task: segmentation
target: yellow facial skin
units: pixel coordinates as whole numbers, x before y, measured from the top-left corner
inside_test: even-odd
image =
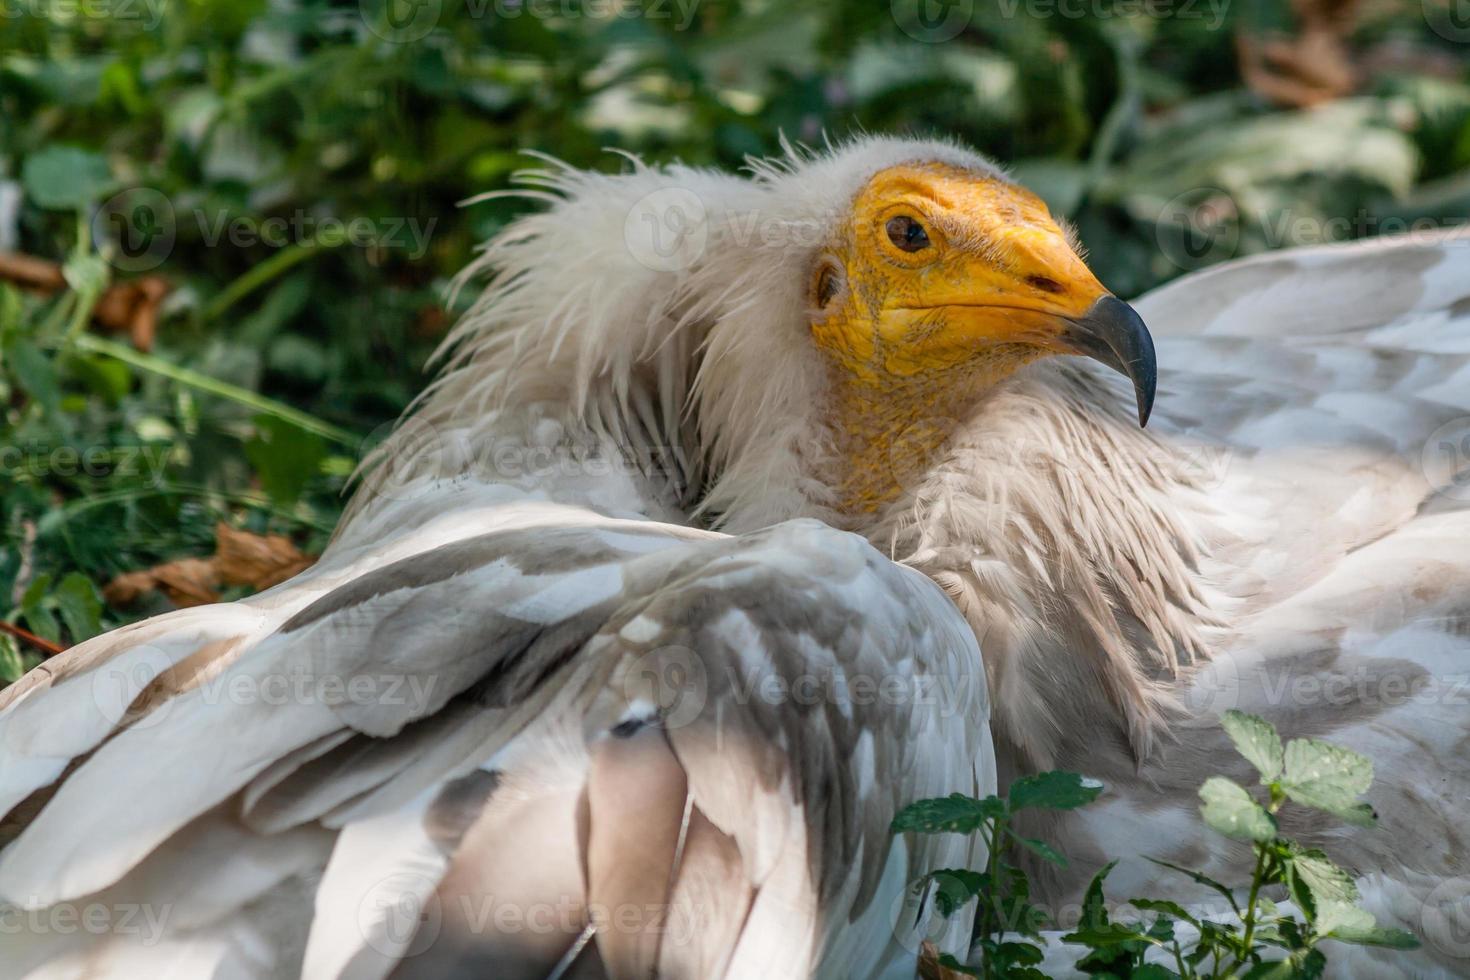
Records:
[[[833,378],[833,424],[844,459],[843,473],[835,474],[841,511],[855,515],[871,513],[896,495],[943,440],[946,418],[956,418],[983,393],[1028,362],[1049,353],[1074,353],[1064,331],[1108,293],[1087,268],[1039,198],[1018,186],[936,163],[893,167],[875,175],[856,198],[843,236],[816,262],[811,281],[813,342],[828,356]],[[902,234],[913,222],[923,229],[917,243]]]

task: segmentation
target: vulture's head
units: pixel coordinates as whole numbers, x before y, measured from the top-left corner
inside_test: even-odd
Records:
[[[634,161],[617,176],[550,165],[519,175],[526,195],[549,206],[510,225],[491,241],[464,281],[490,281],[447,345],[449,364],[414,417],[443,456],[432,469],[454,473],[487,463],[502,480],[505,445],[546,439],[527,420],[558,422],[557,438],[656,461],[671,476],[659,497],[675,509],[737,529],[805,515],[869,531],[942,459],[950,438],[1039,359],[1081,354],[1119,373],[1133,391],[1108,390],[1099,410],[1115,420],[1125,405],[1146,423],[1155,391],[1153,344],[1141,319],[1091,274],[1073,237],[1038,198],[982,158],[949,143],[869,137],[820,154],[792,150],[777,160],[751,162],[747,177],[677,166],[655,169]],[[423,473],[423,461],[410,455],[404,478]]]
[[[1135,387],[1140,424],[1146,423],[1154,393],[1155,364],[1151,339],[1140,317],[1101,285],[1082,260],[1075,238],[1055,221],[1040,198],[996,173],[942,163],[920,162],[884,167],[863,183],[823,246],[810,258],[811,340],[844,379],[878,399],[915,385],[939,391],[941,397],[963,396],[968,388],[988,388],[1028,362],[1046,354],[1079,354],[1095,358],[1127,376]]]

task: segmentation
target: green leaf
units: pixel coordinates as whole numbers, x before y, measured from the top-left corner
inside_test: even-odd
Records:
[[[273,501],[283,506],[290,506],[296,502],[309,481],[319,473],[321,461],[327,456],[327,444],[321,437],[284,420],[268,415],[257,415],[254,420],[256,435],[245,443],[245,454],[255,468],[263,488]]]
[[[1012,811],[1033,807],[1066,810],[1075,809],[1094,801],[1104,788],[1097,781],[1087,779],[1075,773],[1059,771],[1049,771],[1015,780],[1009,788],[1008,801]]]
[[[1032,944],[1011,941],[998,944],[996,950],[1006,961],[1008,965],[1034,966],[1043,962],[1045,958],[1043,950]]]
[[[103,607],[102,599],[91,580],[79,572],[73,572],[66,576],[58,585],[53,593],[62,620],[71,636],[72,643],[79,643],[102,632],[100,618]]]
[[[973,968],[961,963],[951,954],[945,953],[940,956],[938,961],[940,966],[952,971],[966,975],[979,977],[984,975],[981,970]]]
[[[1284,762],[1284,751],[1279,735],[1271,725],[1262,718],[1232,709],[1225,712],[1221,720],[1222,725],[1239,753],[1255,766],[1265,783],[1274,780],[1281,774]]]
[[[1146,856],[1145,859],[1157,865],[1164,867],[1182,874],[1199,884],[1213,890],[1221,895],[1228,901],[1233,911],[1239,915],[1241,911],[1235,897],[1234,893],[1226,886],[1204,874],[1161,859]]]
[[[1261,963],[1254,966],[1243,974],[1242,980],[1292,980],[1300,976],[1297,969],[1297,964],[1289,958],[1284,960]]]
[[[61,390],[56,370],[51,360],[36,346],[27,340],[18,339],[11,343],[5,353],[6,366],[20,387],[49,415],[59,414]]]
[[[1271,815],[1251,798],[1245,789],[1229,779],[1216,776],[1207,780],[1198,792],[1203,802],[1201,812],[1204,820],[1210,827],[1227,836],[1237,840],[1263,842],[1273,840],[1276,835],[1276,824]]]
[[[23,617],[28,628],[34,633],[44,639],[58,644],[61,639],[60,625],[56,617],[49,608],[44,605],[37,605],[23,612]]]
[[[1105,949],[1129,943],[1147,942],[1148,938],[1143,932],[1131,926],[1121,923],[1111,923],[1105,925],[1083,926],[1063,936],[1061,941],[1087,946],[1094,949]]]
[[[98,255],[90,254],[72,255],[63,266],[63,276],[68,285],[75,291],[93,296],[100,295],[110,281],[110,268],[105,260]]]
[[[1321,906],[1331,903],[1352,905],[1358,899],[1358,891],[1350,875],[1332,862],[1320,851],[1312,850],[1291,855],[1289,873],[1300,879],[1310,892],[1314,905],[1318,906],[1318,917],[1322,914]]]
[[[50,209],[83,209],[106,194],[115,185],[107,162],[102,156],[79,147],[64,145],[53,145],[27,157],[22,168],[22,185],[27,195],[38,207]]]
[[[37,575],[27,587],[20,600],[18,607],[19,611],[23,613],[29,612],[40,606],[50,589],[52,580],[51,574],[43,572]]]
[[[1373,826],[1377,816],[1369,805],[1357,799],[1371,784],[1373,776],[1372,762],[1365,757],[1345,748],[1313,739],[1295,739],[1286,746],[1281,784],[1288,796],[1296,802],[1331,814],[1346,822],[1361,826]]]
[[[891,832],[941,833],[946,832],[972,834],[989,820],[1005,816],[1005,803],[993,796],[980,800],[957,793],[946,797],[921,800],[908,805],[895,816],[890,827]]]
[[[1133,969],[1130,975],[1130,980],[1178,980],[1179,974],[1158,964],[1144,964]]]
[[[1104,900],[1104,884],[1107,877],[1119,861],[1115,859],[1104,866],[1096,873],[1090,882],[1084,898],[1080,921],[1083,926],[1096,927],[1108,925],[1111,921]]]
[[[1315,980],[1323,975],[1326,965],[1326,958],[1319,950],[1310,949],[1296,952],[1288,959],[1257,964],[1242,975],[1243,980]]]
[[[932,872],[928,877],[936,884],[935,903],[941,914],[947,918],[974,898],[985,891],[989,882],[988,876],[979,872],[963,869],[946,869]]]
[[[1361,920],[1353,917],[1346,917],[1344,921],[1334,922],[1332,928],[1325,933],[1326,937],[1352,944],[1403,950],[1419,949],[1420,942],[1413,934],[1401,929],[1380,927],[1375,924],[1364,925]],[[1372,916],[1359,908],[1369,923],[1373,923]]]
[[[1022,837],[1013,833],[1007,834],[1013,841],[1031,851],[1050,863],[1062,867],[1066,867],[1068,862],[1065,856],[1043,841],[1036,839]]]
[[[1136,898],[1131,900],[1129,904],[1144,911],[1151,911],[1187,922],[1198,927],[1198,920],[1183,907],[1172,901],[1152,899],[1140,899]]]

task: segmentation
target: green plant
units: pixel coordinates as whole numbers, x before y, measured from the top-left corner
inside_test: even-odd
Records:
[[[1014,846],[1023,848],[1052,863],[1065,867],[1067,858],[1045,842],[1019,835],[1012,826],[1015,814],[1029,808],[1071,810],[1092,802],[1102,790],[1102,785],[1072,773],[1052,771],[1014,780],[1005,798],[993,795],[981,800],[959,794],[916,802],[901,810],[892,823],[893,832],[980,834],[990,856],[985,870],[947,869],[934,872],[925,880],[934,882],[936,905],[946,918],[972,900],[978,900],[974,929],[984,968],[977,975],[988,977],[1045,977],[1034,968],[1044,957],[1039,942],[1048,923],[1046,913],[1029,902],[1030,889],[1027,875],[1008,859]],[[968,973],[975,972],[944,955],[941,961],[946,967]]]
[[[1259,800],[1246,788],[1221,776],[1210,777],[1200,789],[1202,819],[1211,830],[1251,845],[1253,863],[1244,895],[1207,875],[1157,859],[1149,859],[1220,895],[1230,914],[1205,918],[1168,899],[1134,898],[1127,904],[1152,916],[1146,921],[1117,920],[1109,913],[1103,886],[1116,861],[1103,867],[1090,882],[1077,926],[1059,938],[1087,950],[1076,962],[1077,970],[1100,977],[1278,980],[1320,977],[1327,965],[1322,940],[1399,949],[1415,949],[1418,940],[1403,930],[1379,927],[1371,914],[1359,906],[1353,877],[1316,848],[1306,848],[1279,834],[1277,814],[1288,803],[1313,809],[1363,829],[1374,826],[1377,816],[1361,798],[1372,782],[1372,762],[1356,752],[1316,739],[1295,739],[1284,745],[1274,728],[1262,718],[1231,710],[1221,720],[1235,747],[1259,772]],[[1102,789],[1071,773],[1051,772],[1015,781],[1006,797],[977,800],[960,795],[918,802],[904,809],[893,822],[894,831],[980,833],[990,852],[985,872],[949,869],[932,873],[938,911],[947,916],[978,898],[975,930],[981,966],[973,969],[945,956],[942,963],[953,970],[983,977],[1043,977],[1040,940],[1051,923],[1029,899],[1027,876],[1008,861],[1007,854],[1017,845],[1061,866],[1066,858],[1045,843],[1020,837],[1009,827],[1012,814],[1028,805],[1068,810],[1092,801]],[[1278,889],[1289,900],[1278,904],[1266,896],[1267,889]]]

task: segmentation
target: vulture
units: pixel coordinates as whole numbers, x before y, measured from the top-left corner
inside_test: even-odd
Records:
[[[1284,818],[1284,829],[1352,869],[1377,919],[1423,937],[1416,954],[1333,949],[1335,976],[1456,975],[1466,968],[1470,846],[1470,244],[1450,234],[1272,253],[1187,275],[1128,306],[1091,274],[1068,227],[994,164],[952,142],[866,137],[817,151],[793,147],[739,175],[629,159],[617,175],[542,160],[515,191],[542,205],[496,234],[460,281],[483,289],[446,341],[434,381],[365,464],[341,524],[318,564],[250,599],[163,614],[78,644],[0,694],[0,977],[912,978],[921,940],[963,958],[971,922],[939,915],[926,872],[985,866],[984,843],[960,834],[892,834],[894,813],[920,798],[992,795],[1023,774],[1068,769],[1104,783],[1098,802],[1029,827],[1071,857],[1067,869],[1035,869],[1033,900],[1057,908],[1076,900],[1096,867],[1118,858],[1109,892],[1186,900],[1191,881],[1140,858],[1148,854],[1242,885],[1250,855],[1199,822],[1197,788],[1209,774],[1245,775],[1218,721],[1230,707],[1354,748],[1376,762],[1376,830]]]

